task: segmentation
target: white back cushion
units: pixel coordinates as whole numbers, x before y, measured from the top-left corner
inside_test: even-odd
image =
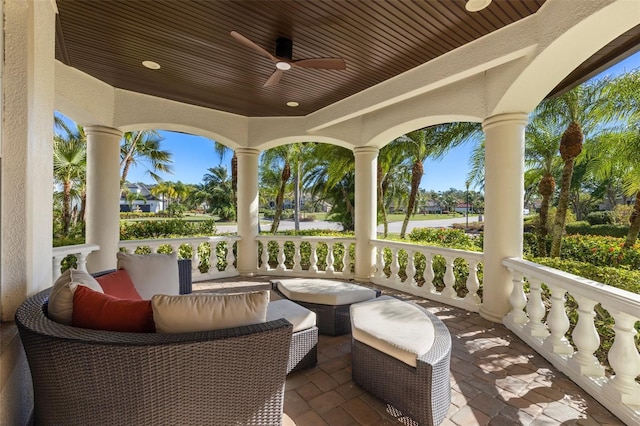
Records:
[[[53,286],[49,296],[48,309],[48,317],[53,320],[62,324],[71,325],[73,308],[73,298],[75,290],[78,285],[83,285],[97,292],[104,293],[98,282],[89,273],[72,269],[68,269],[57,279]]]
[[[125,269],[129,275],[137,291],[144,300],[150,300],[155,294],[175,295],[179,295],[179,279],[177,259],[177,253],[165,254],[153,254],[143,255],[117,252],[117,261],[118,269]]]
[[[269,300],[269,291],[265,291],[231,294],[192,294],[179,296],[157,295],[153,296],[151,300],[156,331],[160,333],[177,333],[203,331],[229,328],[265,322]]]

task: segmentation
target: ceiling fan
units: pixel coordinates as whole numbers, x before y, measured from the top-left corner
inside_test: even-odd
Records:
[[[276,69],[263,85],[265,87],[274,85],[278,83],[284,71],[297,67],[304,68],[342,70],[346,69],[346,61],[342,58],[315,58],[296,60],[292,60],[292,49],[293,45],[292,40],[284,37],[279,37],[276,41],[276,46],[275,55],[273,55],[266,50],[236,31],[231,31],[230,34],[233,38],[242,44],[252,49],[275,63]]]

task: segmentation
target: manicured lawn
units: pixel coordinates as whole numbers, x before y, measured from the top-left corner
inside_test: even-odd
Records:
[[[417,214],[410,217],[410,221],[429,220],[445,219],[449,219],[459,217],[464,217],[459,214]],[[400,222],[404,220],[406,214],[388,214],[387,219],[389,223],[394,222]]]

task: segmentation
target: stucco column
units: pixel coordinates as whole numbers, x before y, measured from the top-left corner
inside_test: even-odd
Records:
[[[505,257],[522,257],[523,243],[524,170],[524,146],[525,130],[528,120],[527,113],[509,113],[489,117],[482,123],[485,134],[485,206],[484,255],[483,303],[479,313],[482,317],[495,322],[502,322],[502,318],[510,309],[509,295],[512,288],[511,275],[501,263]]]
[[[355,223],[356,249],[355,279],[359,281],[370,281],[375,263],[375,253],[370,241],[376,239],[377,217],[377,161],[378,149],[374,147],[354,147],[355,165]]]
[[[118,250],[119,230],[120,169],[119,165],[120,155],[120,143],[123,133],[117,129],[101,126],[84,126],[87,138],[87,195],[86,218],[86,243],[91,244],[96,244],[100,246],[100,250],[89,255],[87,261],[87,268],[89,272],[95,272],[116,268],[116,254]]]
[[[241,275],[252,275],[257,271],[258,263],[258,255],[257,251],[256,238],[258,234],[259,207],[258,188],[258,158],[260,151],[255,149],[247,148],[241,148],[236,150],[238,162],[237,227],[237,232],[240,239],[237,244],[237,269]]]

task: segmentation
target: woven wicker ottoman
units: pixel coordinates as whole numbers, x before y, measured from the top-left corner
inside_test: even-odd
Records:
[[[352,371],[353,381],[367,391],[393,406],[403,414],[412,418],[421,425],[437,425],[442,422],[449,408],[451,400],[449,372],[451,349],[451,337],[445,325],[434,315],[417,305],[387,296],[370,301],[351,305],[352,337]]]
[[[332,280],[296,278],[292,279],[271,280],[272,289],[282,296],[295,302],[316,313],[319,332],[323,334],[336,336],[350,332],[351,328],[350,313],[349,309],[351,304],[376,298],[380,295],[380,291],[349,283]]]
[[[310,310],[289,300],[284,299],[269,302],[267,309],[267,322],[283,318],[289,321],[293,326],[293,331],[289,354],[289,359],[287,369],[287,374],[315,366],[317,361],[318,328],[316,325],[316,314]]]

